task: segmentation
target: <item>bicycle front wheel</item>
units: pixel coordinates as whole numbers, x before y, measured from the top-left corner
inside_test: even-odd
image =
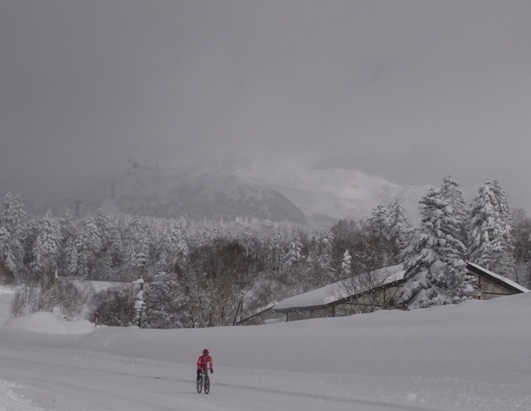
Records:
[[[203,380],[201,376],[200,378],[196,380],[196,384],[197,392],[200,393],[201,393],[203,384]]]
[[[204,378],[204,393],[207,394],[209,393],[210,387],[210,381],[208,375],[205,375]]]

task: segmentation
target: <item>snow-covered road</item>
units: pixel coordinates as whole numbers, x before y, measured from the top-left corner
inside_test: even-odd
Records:
[[[0,377],[4,382],[4,392],[11,391],[9,398],[0,399],[0,411],[38,410],[131,411],[179,410],[256,411],[315,410],[365,410],[369,411],[400,410],[416,411],[442,409],[392,401],[366,399],[348,394],[348,387],[352,384],[349,376],[306,375],[298,373],[257,371],[220,368],[212,377],[212,387],[209,395],[199,394],[195,391],[194,369],[188,365],[171,364],[150,360],[129,358],[106,354],[100,354],[87,350],[70,350],[60,346],[56,348],[37,345],[31,350],[31,339],[22,344],[9,343],[4,338],[0,355]],[[26,402],[28,393],[31,397],[31,406]]]
[[[212,376],[213,384],[209,395],[198,394],[195,389],[193,368],[175,364],[168,365],[152,361],[129,359],[106,355],[85,354],[48,349],[44,358],[35,350],[32,354],[13,347],[6,349],[4,344],[0,358],[1,378],[15,384],[11,389],[12,393],[11,400],[0,400],[0,409],[8,411],[19,411],[24,400],[23,395],[30,393],[33,407],[24,406],[29,410],[55,410],[116,411],[195,410],[239,411],[330,410],[368,410],[372,411],[395,410],[432,410],[436,409],[412,404],[364,399],[347,395],[341,396],[338,390],[331,390],[327,381],[318,382],[319,376],[311,375],[312,387],[321,389],[309,394],[303,383],[310,377],[287,373],[267,373],[267,380],[274,380],[278,382],[260,387],[252,378],[253,372],[232,369],[222,370]],[[230,376],[240,374],[233,383]],[[250,377],[247,385],[242,381]]]

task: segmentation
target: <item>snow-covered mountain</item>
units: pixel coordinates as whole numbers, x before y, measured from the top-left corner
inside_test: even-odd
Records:
[[[225,219],[229,220],[241,217],[264,219],[275,221],[285,220],[303,224],[307,223],[304,213],[282,194],[274,190],[266,183],[221,171],[214,171],[154,167],[152,168],[138,168],[113,182],[113,194],[103,204],[104,209],[126,213],[169,218],[185,217],[193,219]]]
[[[311,224],[317,226],[334,224],[338,219],[347,219],[358,220],[368,218],[375,207],[381,204],[385,205],[394,200],[398,201],[405,209],[408,216],[413,223],[417,223],[419,219],[418,202],[427,191],[430,186],[401,186],[375,175],[368,175],[356,170],[336,169],[310,169],[306,170],[292,170],[283,172],[268,178],[273,188],[287,197],[304,212]]]
[[[396,200],[404,208],[409,219],[415,227],[420,221],[419,200],[425,195],[432,186],[428,185],[412,186],[400,186],[376,175],[368,175],[356,170],[338,169],[302,169],[285,171],[267,179],[271,183],[273,188],[283,194],[303,211],[311,225],[320,226],[333,224],[340,219],[347,219],[358,220],[370,217],[372,210],[379,205],[385,205]],[[507,191],[508,201],[511,208],[523,208],[531,217],[531,192],[523,191]],[[462,186],[463,199],[470,204],[476,195],[480,184],[473,186]],[[444,176],[441,176],[441,185]]]
[[[403,206],[411,222],[416,226],[420,220],[418,202],[431,186],[402,186],[375,175],[368,175],[356,170],[336,169],[298,169],[280,172],[273,175],[251,177],[226,171],[183,168],[139,167],[121,175],[99,175],[88,178],[57,182],[53,185],[40,183],[19,192],[9,184],[0,184],[0,194],[4,196],[7,191],[20,193],[24,202],[32,212],[43,213],[48,209],[56,213],[62,208],[67,207],[75,213],[75,204],[80,201],[80,216],[95,212],[100,206],[106,210],[159,217],[175,217],[184,216],[197,219],[233,219],[237,217],[266,218],[276,221],[287,220],[320,228],[332,226],[340,219],[360,220],[368,218],[375,207],[396,200]],[[508,192],[509,205],[513,208],[523,208],[531,216],[531,192]],[[479,186],[462,187],[464,199],[470,204],[477,192]]]

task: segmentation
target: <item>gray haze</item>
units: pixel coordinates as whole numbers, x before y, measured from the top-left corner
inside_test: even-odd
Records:
[[[98,172],[125,171],[129,158],[144,165],[200,164],[258,172],[289,167],[344,167],[379,175],[397,184],[439,184],[447,173],[465,185],[482,183],[485,178],[496,178],[506,189],[531,190],[531,1],[413,1],[211,0],[166,1],[106,0],[1,0],[0,5],[0,178],[19,176],[33,180]]]

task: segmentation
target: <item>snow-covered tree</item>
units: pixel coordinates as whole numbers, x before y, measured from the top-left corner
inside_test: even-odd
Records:
[[[64,256],[65,264],[64,271],[67,276],[76,276],[78,272],[79,267],[78,250],[75,239],[68,239],[65,245],[64,250]]]
[[[459,235],[458,239],[464,244],[467,245],[467,227],[466,229],[468,215],[468,211],[466,203],[463,196],[460,184],[450,176],[446,176],[443,180],[443,183],[440,189],[441,191],[441,196],[446,199],[452,208],[455,221],[454,223],[459,229]]]
[[[26,214],[24,207],[19,194],[13,195],[9,192],[5,195],[4,204],[4,208],[2,214],[0,218],[0,225],[6,228],[10,235],[16,234],[20,235],[24,228],[23,224],[26,219]]]
[[[71,212],[68,208],[64,208],[61,212],[61,216],[59,218],[59,224],[62,238],[64,241],[75,236],[77,231],[73,223],[73,218]]]
[[[395,200],[385,206],[380,205],[373,209],[371,217],[367,222],[377,244],[377,247],[382,258],[382,262],[381,266],[393,265],[397,263],[397,257],[409,242],[411,238],[412,229],[404,208]]]
[[[19,195],[13,195],[9,192],[5,195],[3,212],[0,216],[0,226],[3,230],[1,242],[2,251],[0,257],[0,263],[2,266],[2,270],[6,270],[10,276],[16,276],[18,272],[23,269],[24,251],[23,244],[26,234],[26,215],[23,204]]]
[[[163,230],[162,238],[159,246],[158,259],[155,265],[158,272],[175,272],[177,264],[182,265],[186,264],[189,253],[189,248],[182,231],[178,225],[176,225],[167,229]]]
[[[299,236],[295,235],[292,239],[290,243],[288,251],[285,258],[285,264],[289,267],[298,264],[303,261],[303,257],[302,252],[303,245]]]
[[[468,283],[466,264],[463,258],[465,247],[459,239],[460,229],[449,201],[443,197],[440,189],[431,189],[420,201],[422,218],[420,226],[409,245],[403,252],[406,283],[401,289],[399,302],[411,309],[459,302],[465,297],[466,293],[472,291]]]
[[[185,299],[179,282],[177,273],[173,273],[159,272],[154,278],[150,285],[149,290],[146,294],[146,304],[149,308],[148,315],[149,328],[180,328],[190,323],[187,317]]]
[[[138,277],[150,262],[150,256],[149,252],[150,248],[150,242],[149,233],[147,225],[142,223],[139,218],[134,218],[132,222],[127,226],[124,241],[124,249],[125,259],[123,267],[125,276],[132,280],[138,278]]]
[[[369,218],[368,223],[371,229],[372,233],[379,237],[388,239],[389,235],[389,208],[383,205],[379,205],[373,209],[371,214],[371,218]]]
[[[312,274],[310,279],[313,286],[321,286],[335,280],[334,276],[338,271],[334,269],[333,258],[333,250],[334,238],[332,233],[330,230],[326,230],[315,234],[312,239],[309,254],[308,261],[312,268]]]
[[[269,258],[268,256],[269,264],[271,270],[276,272],[279,276],[282,273],[283,265],[282,259],[284,255],[284,239],[280,233],[275,233],[270,240],[268,250]]]
[[[394,244],[398,251],[402,250],[406,246],[410,239],[412,228],[410,221],[407,217],[405,209],[401,206],[399,202],[395,200],[388,205],[388,239]]]
[[[341,266],[341,277],[344,278],[350,277],[352,274],[352,258],[348,250],[345,250],[344,254],[343,255]]]
[[[469,247],[470,261],[496,273],[515,280],[515,265],[513,251],[512,221],[506,195],[497,181],[493,180],[486,180],[484,184],[479,188],[478,193],[473,201],[470,212],[469,237]]]
[[[76,239],[78,266],[78,272],[83,278],[87,278],[91,273],[95,257],[100,251],[102,247],[101,234],[93,217],[88,217],[83,224],[80,233]]]
[[[13,251],[11,248],[11,239],[9,233],[5,227],[0,227],[0,274],[4,268],[8,270],[11,274],[15,272],[17,268]]]
[[[57,220],[52,215],[51,211],[47,211],[44,217],[39,221],[37,237],[33,249],[34,260],[33,263],[33,270],[40,276],[42,280],[48,280],[58,267],[58,262],[60,254],[61,236],[59,224]]]

